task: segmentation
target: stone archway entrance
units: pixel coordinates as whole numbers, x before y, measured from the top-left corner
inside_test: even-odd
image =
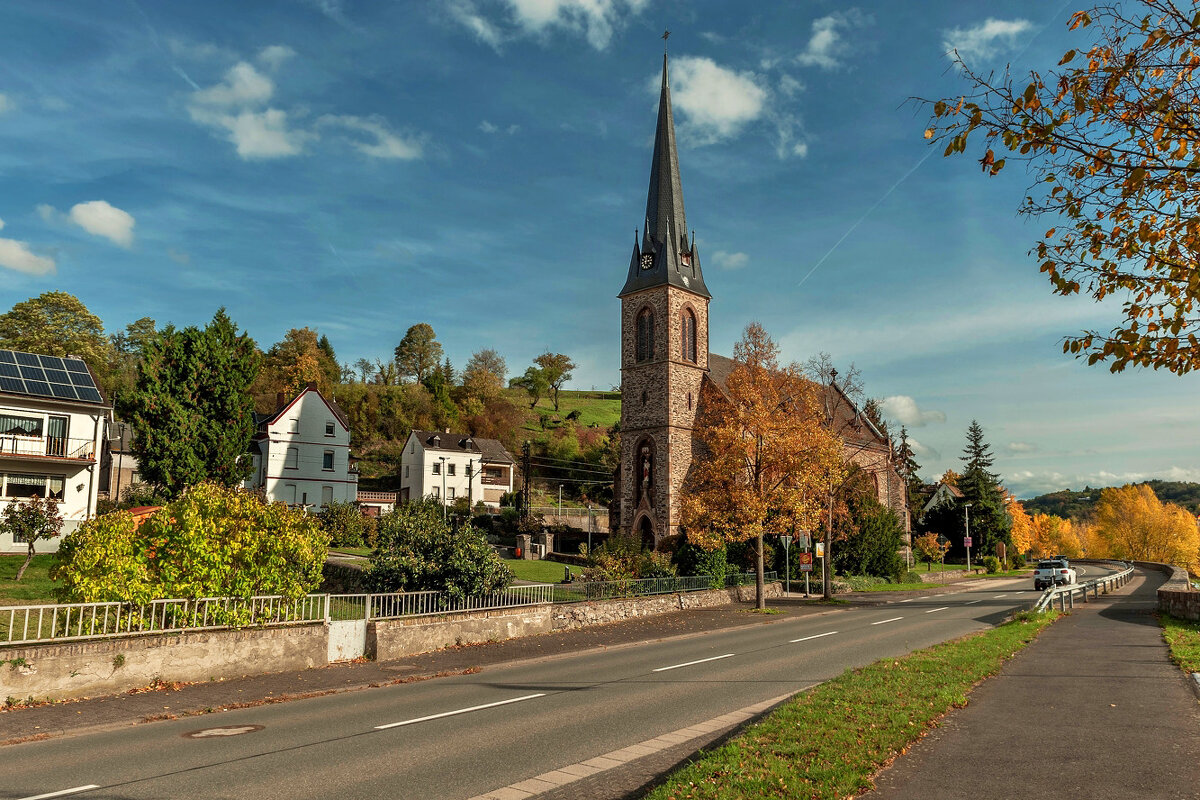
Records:
[[[637,527],[643,548],[647,550],[654,550],[656,543],[656,539],[651,518],[647,515],[643,515]]]

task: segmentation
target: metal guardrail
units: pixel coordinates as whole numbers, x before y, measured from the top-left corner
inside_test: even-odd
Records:
[[[711,576],[686,576],[623,581],[517,585],[488,595],[457,598],[433,591],[368,594],[311,594],[292,601],[277,595],[246,598],[161,599],[141,605],[113,602],[18,606],[0,606],[0,646],[9,646],[155,634],[252,627],[268,627],[350,620],[377,620],[440,615],[531,606],[704,590],[713,588]],[[739,573],[726,577],[726,587],[753,583],[754,573]],[[766,581],[778,580],[775,572],[765,573]]]
[[[1088,602],[1088,593],[1092,592],[1093,596],[1098,598],[1102,591],[1106,594],[1113,589],[1125,585],[1131,578],[1133,571],[1133,565],[1126,562],[1109,562],[1115,564],[1120,564],[1124,569],[1116,574],[1091,580],[1081,584],[1077,583],[1048,588],[1033,608],[1034,611],[1045,611],[1052,607],[1057,599],[1061,610],[1065,611],[1069,608],[1074,608],[1075,594],[1081,594],[1084,603]]]

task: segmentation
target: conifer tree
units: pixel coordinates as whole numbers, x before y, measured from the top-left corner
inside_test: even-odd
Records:
[[[973,420],[967,431],[967,443],[960,460],[964,461],[964,470],[956,486],[964,494],[964,501],[959,506],[969,503],[970,531],[973,541],[972,552],[981,556],[993,553],[998,542],[1010,543],[1011,520],[1005,510],[1004,495],[998,475],[990,471],[995,459],[984,439],[984,431],[977,421]],[[961,546],[961,542],[953,542],[956,552]],[[964,527],[966,514],[964,510]]]

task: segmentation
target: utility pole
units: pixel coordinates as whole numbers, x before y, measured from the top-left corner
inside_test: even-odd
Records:
[[[562,524],[562,486],[563,485],[559,484],[558,489],[558,510],[559,524]]]
[[[474,463],[469,457],[466,466],[466,472],[468,480],[468,515],[469,515],[474,504],[473,495],[473,476],[474,472],[473,467]]]
[[[969,519],[969,509],[972,505],[971,501],[964,504],[965,520],[965,535],[966,561],[967,571],[970,572],[970,549],[972,541],[970,536]]]
[[[522,446],[522,460],[523,482],[524,486],[523,491],[523,517],[528,520],[529,512],[529,507],[531,500],[530,496],[531,466],[531,450],[530,443],[527,439]]]
[[[443,522],[445,523],[447,518],[446,475],[446,457],[440,455],[442,482],[442,486],[441,499],[443,507]]]

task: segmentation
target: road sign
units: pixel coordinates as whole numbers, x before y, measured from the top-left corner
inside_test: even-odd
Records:
[[[800,568],[802,572],[813,572],[813,557],[812,553],[806,552],[798,553]]]
[[[792,542],[793,536],[785,534],[779,537],[785,549],[785,551],[789,549]]]
[[[971,547],[972,545],[972,537],[968,536],[964,538],[964,546],[967,547]]]
[[[817,542],[815,549],[815,555],[819,558],[823,558],[825,554],[825,547],[823,542]]]

